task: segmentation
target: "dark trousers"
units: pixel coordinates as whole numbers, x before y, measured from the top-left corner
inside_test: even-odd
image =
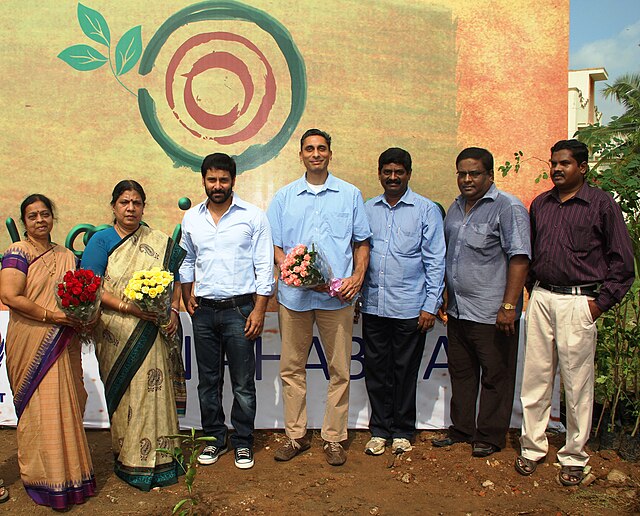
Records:
[[[245,338],[244,329],[247,317],[253,309],[253,301],[244,305],[221,310],[201,305],[197,308],[192,317],[195,347],[199,378],[198,391],[200,405],[202,426],[205,435],[216,437],[213,445],[222,446],[226,443],[227,431],[222,403],[222,392],[224,376],[224,355],[227,357],[234,399],[231,412],[231,423],[235,430],[230,439],[233,448],[252,446],[256,408],[255,371],[255,358],[254,341]]]
[[[519,333],[519,319],[515,324],[515,336],[508,336],[491,324],[485,324],[459,319],[449,316],[447,325],[448,343],[448,367],[452,386],[451,413],[452,426],[448,429],[450,437],[474,442],[479,441],[492,444],[501,449],[505,447],[513,403]]]
[[[404,319],[387,318],[363,313],[363,332],[365,351],[364,369],[365,381],[371,408],[371,412],[369,428],[372,436],[386,438],[401,438],[412,439],[415,431],[417,378],[425,344],[426,334],[420,332],[417,327],[418,318]]]

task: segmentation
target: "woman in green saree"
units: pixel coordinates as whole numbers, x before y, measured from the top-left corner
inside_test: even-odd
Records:
[[[111,204],[115,219],[113,227],[95,233],[89,241],[83,255],[82,266],[104,276],[103,315],[95,330],[97,355],[111,423],[112,444],[115,456],[115,474],[133,486],[145,491],[157,486],[166,486],[177,482],[179,465],[169,455],[156,452],[157,448],[172,448],[177,444],[167,436],[178,433],[178,415],[183,415],[186,402],[186,393],[181,352],[181,339],[166,338],[158,329],[157,314],[144,311],[126,299],[123,292],[134,272],[158,267],[173,272],[175,279],[185,253],[180,246],[165,234],[141,224],[146,198],[143,188],[135,180],[125,180],[117,184],[113,191]],[[171,306],[170,322],[163,332],[173,337],[179,330],[179,304],[180,288],[178,283],[174,288]]]

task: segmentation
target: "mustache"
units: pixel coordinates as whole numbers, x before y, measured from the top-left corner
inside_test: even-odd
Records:
[[[385,184],[390,185],[402,184],[400,180],[395,180],[389,179],[387,180],[386,180]]]

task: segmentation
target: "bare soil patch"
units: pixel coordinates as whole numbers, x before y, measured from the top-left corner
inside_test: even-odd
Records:
[[[349,435],[347,463],[341,467],[330,467],[325,461],[318,432],[314,433],[311,449],[287,463],[274,462],[273,453],[285,437],[282,432],[260,431],[256,433],[255,468],[242,471],[234,467],[232,453],[224,455],[217,464],[199,468],[194,490],[200,500],[197,514],[319,514],[393,515],[402,514],[534,514],[539,515],[631,514],[640,512],[640,464],[624,462],[613,452],[592,452],[591,465],[595,480],[591,485],[569,488],[561,486],[557,480],[558,467],[549,459],[530,477],[522,477],[512,468],[518,448],[516,432],[510,433],[508,447],[486,459],[472,458],[469,444],[460,444],[444,449],[433,449],[430,440],[443,434],[426,430],[419,433],[413,450],[396,458],[387,451],[383,456],[371,457],[362,453],[369,434],[363,431],[352,431]],[[74,514],[153,515],[168,515],[175,504],[187,494],[182,478],[178,485],[143,493],[120,481],[112,472],[113,461],[108,430],[87,431],[98,484],[98,495],[83,505],[72,508],[69,512]],[[51,509],[35,505],[24,491],[19,475],[16,451],[15,430],[3,427],[0,431],[0,477],[10,489],[11,499],[0,507],[0,512],[19,515],[51,514]],[[551,436],[552,458],[565,437]],[[617,480],[606,479],[613,469],[621,473]]]

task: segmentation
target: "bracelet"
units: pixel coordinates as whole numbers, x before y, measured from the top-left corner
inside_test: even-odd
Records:
[[[47,318],[48,312],[45,308],[44,310],[44,315],[42,319],[42,322],[46,322]]]
[[[118,312],[123,313],[124,302],[122,301],[120,301],[118,307]]]
[[[175,313],[175,314],[179,316],[180,314],[179,310],[175,308],[172,305],[171,310],[171,311]]]

